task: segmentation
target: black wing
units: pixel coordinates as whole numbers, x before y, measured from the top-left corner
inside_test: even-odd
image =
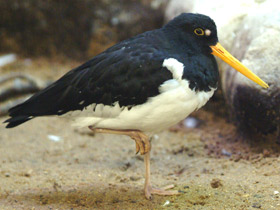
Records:
[[[4,122],[8,123],[7,128],[14,127],[37,116],[52,115],[61,115],[70,111],[77,110],[82,110],[90,104],[97,104],[112,105],[116,102],[119,102],[120,106],[131,106],[145,103],[148,98],[158,94],[158,87],[165,81],[172,78],[172,74],[167,69],[162,67],[162,63],[166,56],[162,52],[158,50],[154,43],[157,42],[152,32],[148,32],[141,35],[118,44],[112,47],[80,66],[72,70],[51,85],[35,94],[25,102],[9,110],[9,115],[12,117]]]

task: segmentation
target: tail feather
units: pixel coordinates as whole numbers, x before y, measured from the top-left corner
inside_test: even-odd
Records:
[[[45,89],[35,94],[30,98],[26,101],[14,107],[9,110],[9,114],[10,118],[5,121],[4,123],[8,123],[5,128],[12,128],[17,126],[37,116],[41,116],[52,115],[57,114],[58,108],[59,100],[61,100],[63,94],[66,88],[66,84],[65,83],[61,83],[57,84],[54,83]]]
[[[12,128],[17,126],[33,118],[29,116],[24,116],[24,115],[22,116],[18,116],[10,118],[7,120],[3,122],[5,123],[9,123],[6,126],[6,128]]]
[[[44,89],[36,93],[30,98],[26,101],[14,107],[9,110],[9,114],[10,118],[3,123],[8,123],[5,128],[11,128],[19,125],[27,121],[39,116],[62,115],[70,111],[79,110],[83,110],[85,107],[94,102],[95,98],[91,96],[92,94],[91,86],[87,84],[90,77],[90,70],[91,60],[83,65],[80,66],[70,71],[55,82]]]
[[[78,109],[82,110],[87,103],[83,104],[78,103],[83,100],[84,96],[75,85],[72,84],[78,77],[80,84],[85,84],[85,81],[80,81],[81,79],[75,73],[75,71],[70,71],[65,75],[57,81],[44,89],[38,92],[26,101],[14,107],[9,110],[9,114],[10,118],[3,123],[8,123],[5,128],[11,128],[19,125],[27,121],[39,116],[58,115],[63,115],[69,111]],[[86,80],[85,76],[84,80]]]

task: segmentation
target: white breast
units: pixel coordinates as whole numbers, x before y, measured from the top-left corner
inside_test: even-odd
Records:
[[[189,82],[183,79],[182,78],[183,70],[184,66],[175,59],[168,59],[162,64],[173,73],[173,79],[164,82],[159,88],[160,95],[149,98],[145,104],[135,106],[130,109],[126,107],[120,107],[118,103],[115,103],[114,106],[105,106],[101,104],[88,106],[86,110],[80,111],[74,111],[71,115],[75,121],[74,125],[79,127],[92,126],[99,128],[122,129],[135,129],[151,133],[160,131],[169,127],[177,123],[187,117],[189,114],[203,106],[210,98],[216,89],[211,89],[211,91],[205,92],[195,92],[189,88]],[[96,105],[95,111],[92,111]]]

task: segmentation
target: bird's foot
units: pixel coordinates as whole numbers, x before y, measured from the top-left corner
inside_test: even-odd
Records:
[[[151,199],[152,198],[152,194],[161,195],[177,195],[180,193],[176,190],[168,190],[174,188],[174,185],[169,185],[163,188],[154,188],[150,185],[146,187],[145,186],[144,192],[145,190],[145,196],[147,199]]]
[[[151,148],[149,138],[143,133],[139,131],[131,131],[129,134],[130,137],[134,140],[135,140],[136,146],[136,154],[138,154],[140,150],[140,153],[142,155],[143,155],[150,151]]]
[[[108,133],[113,134],[126,135],[130,137],[134,140],[135,140],[136,146],[136,155],[140,150],[140,154],[143,155],[150,151],[151,147],[150,144],[149,137],[140,131],[136,130],[118,130],[102,128],[95,128],[91,126],[89,126],[89,129],[96,133]]]

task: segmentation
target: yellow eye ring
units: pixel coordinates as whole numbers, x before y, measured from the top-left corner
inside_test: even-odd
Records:
[[[205,34],[204,30],[200,28],[196,28],[194,31],[195,34],[199,36],[203,36]]]

